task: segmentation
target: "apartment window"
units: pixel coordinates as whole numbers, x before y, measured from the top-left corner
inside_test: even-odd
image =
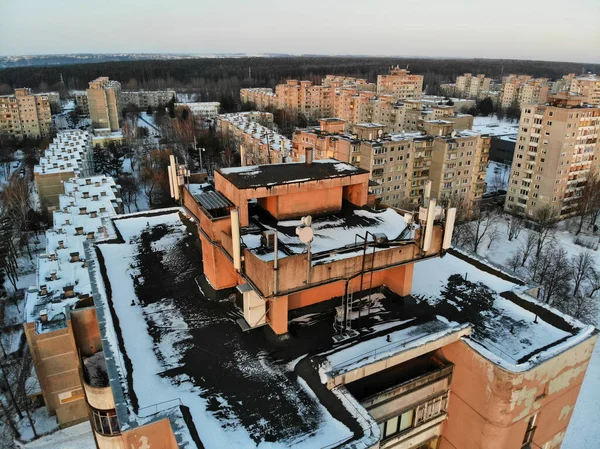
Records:
[[[536,425],[537,415],[538,414],[531,416],[528,422],[527,427],[523,441],[522,448],[524,448],[531,444],[533,441],[533,437],[536,429]]]
[[[414,419],[415,409],[412,409],[405,412],[398,416],[393,417],[385,422],[379,424],[381,431],[382,439],[386,439],[396,434],[403,432],[408,429],[412,427]]]
[[[97,432],[103,435],[116,435],[120,434],[120,429],[118,421],[116,414],[114,410],[103,411],[92,408],[93,420],[93,424],[96,431]]]

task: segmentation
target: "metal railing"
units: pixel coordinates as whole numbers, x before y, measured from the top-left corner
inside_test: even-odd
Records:
[[[137,414],[138,417],[146,417],[178,407],[183,406],[182,401],[178,398],[160,402],[143,407],[139,408]]]

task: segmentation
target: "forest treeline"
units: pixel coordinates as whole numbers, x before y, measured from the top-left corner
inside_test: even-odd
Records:
[[[317,82],[328,73],[365,78],[372,82],[376,81],[377,75],[387,73],[391,65],[407,67],[411,72],[424,75],[427,92],[433,94],[439,93],[439,84],[452,81],[463,72],[482,73],[497,79],[509,73],[528,74],[537,77],[559,78],[568,73],[600,72],[600,64],[513,60],[468,59],[383,58],[369,57],[314,57],[252,58],[228,58],[151,61],[115,61],[92,64],[81,64],[56,66],[8,68],[0,70],[0,94],[9,93],[16,87],[30,87],[37,91],[52,90],[61,90],[60,78],[62,74],[66,89],[85,89],[89,81],[101,75],[120,81],[125,90],[140,89],[163,89],[168,87],[199,94],[199,100],[211,101],[220,100],[224,97],[239,97],[239,89],[245,87],[273,87],[287,78],[301,78]]]

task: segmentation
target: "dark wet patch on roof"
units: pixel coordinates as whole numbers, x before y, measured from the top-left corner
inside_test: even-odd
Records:
[[[246,189],[312,181],[337,178],[351,176],[368,173],[368,171],[351,165],[346,163],[333,160],[314,161],[312,164],[300,163],[273,164],[244,167],[238,167],[231,169],[219,169],[219,173],[239,189]]]

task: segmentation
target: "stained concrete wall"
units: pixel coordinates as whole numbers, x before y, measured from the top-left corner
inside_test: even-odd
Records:
[[[88,357],[102,350],[102,346],[100,332],[95,307],[77,310],[72,311],[70,315],[72,328],[76,346],[83,357]]]
[[[537,413],[537,427],[533,441],[539,448],[550,442],[549,449],[559,448],[570,420],[597,337],[593,336],[551,359],[523,372],[510,372],[494,364],[462,341],[444,347],[440,352],[445,358],[455,364],[449,408],[449,417],[444,429],[440,449],[454,448],[467,449],[511,449],[521,447],[529,418]],[[464,424],[469,422],[469,432],[464,431]]]
[[[71,323],[69,320],[65,328],[41,334],[36,333],[35,327],[37,323],[28,323],[24,325],[25,333],[46,405],[50,414],[56,414],[59,424],[63,427],[87,420],[87,408],[79,374],[79,360]]]

